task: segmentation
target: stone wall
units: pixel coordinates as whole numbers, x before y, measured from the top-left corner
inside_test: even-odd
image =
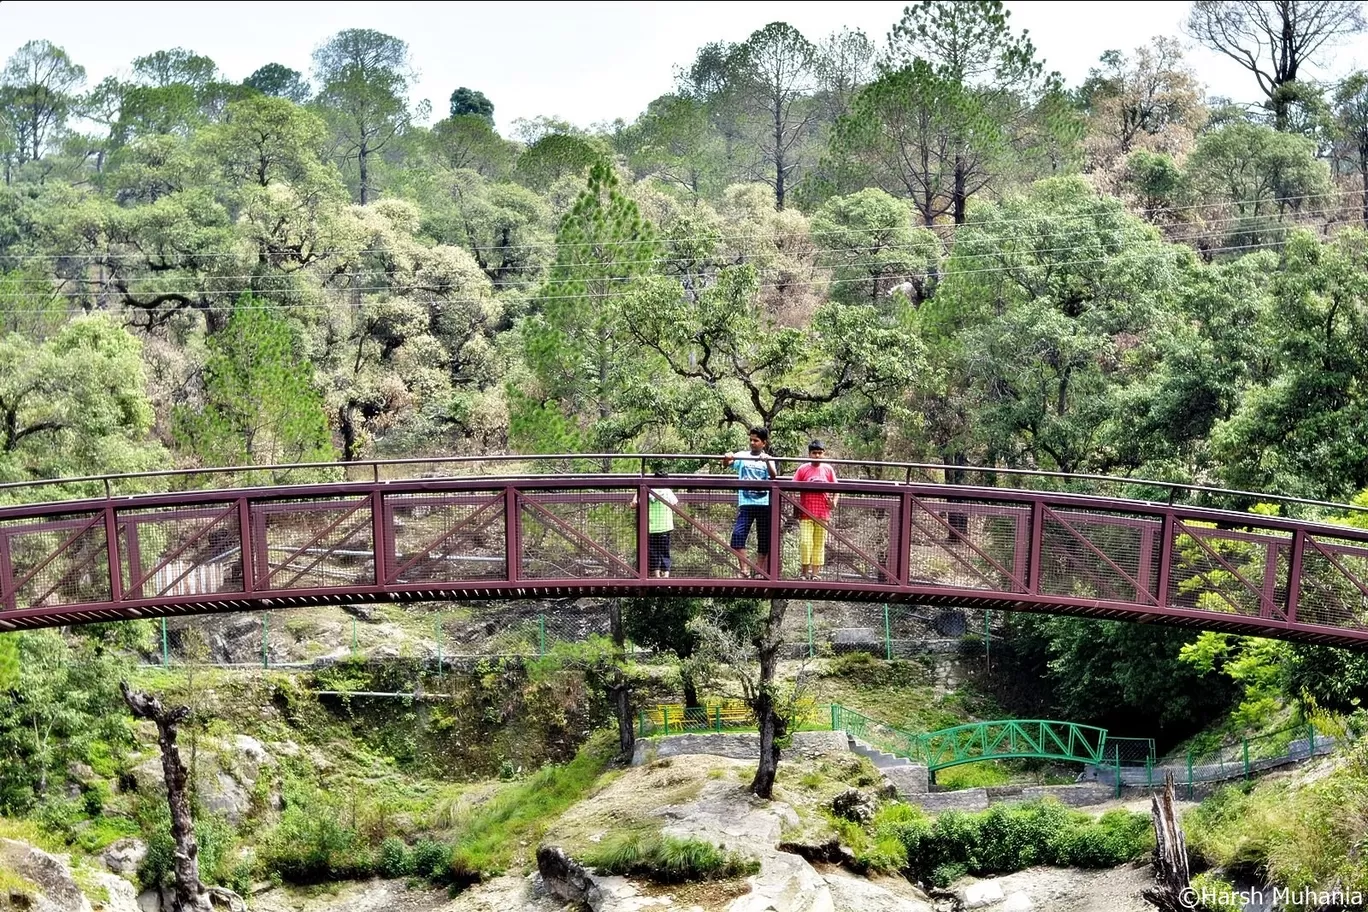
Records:
[[[655,759],[694,754],[703,754],[734,759],[759,761],[759,734],[752,732],[733,733],[688,733],[648,739],[637,739],[632,764],[641,765]],[[839,731],[796,732],[792,737],[791,747],[782,751],[781,758],[815,759],[824,756],[849,753],[846,733]]]
[[[1083,784],[1079,785],[1040,786],[1012,786],[965,789],[921,794],[907,793],[899,787],[899,797],[928,811],[937,812],[947,810],[982,810],[997,803],[1022,803],[1050,797],[1070,807],[1085,807],[1105,803],[1114,797],[1113,790],[1104,786]]]
[[[880,769],[883,774],[893,785],[897,791],[899,797],[908,801],[915,801],[929,792],[929,777],[927,767],[921,763],[886,767]]]

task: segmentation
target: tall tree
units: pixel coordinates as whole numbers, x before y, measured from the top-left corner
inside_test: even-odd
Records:
[[[187,85],[197,89],[203,88],[216,80],[218,68],[212,59],[183,48],[173,48],[137,58],[133,62],[133,71],[137,81],[149,86],[163,88],[174,85]]]
[[[1368,228],[1368,72],[1360,71],[1349,75],[1340,85],[1335,94],[1335,115],[1338,128],[1337,157],[1358,172],[1361,182],[1360,197],[1361,217],[1364,225]]]
[[[713,127],[706,103],[689,95],[668,94],[653,100],[635,124],[627,129],[621,142],[628,147],[627,157],[639,177],[652,176],[683,189],[697,199],[719,189],[724,151],[721,147],[722,138]]]
[[[639,432],[631,415],[617,407],[617,399],[626,387],[641,382],[640,367],[628,355],[629,338],[621,331],[620,308],[642,276],[649,274],[658,250],[655,228],[641,216],[636,204],[623,193],[616,174],[608,163],[601,160],[590,169],[588,184],[562,222],[557,238],[557,258],[536,301],[539,311],[522,326],[528,364],[536,380],[534,389],[514,391],[509,433],[528,447],[592,444],[600,452],[612,451]],[[542,432],[549,427],[561,429],[550,436]]]
[[[500,137],[485,118],[472,114],[455,115],[435,124],[428,135],[429,146],[444,166],[453,169],[471,169],[488,178],[505,177],[512,167],[516,146]]]
[[[407,44],[398,38],[370,29],[347,29],[335,35],[314,52],[315,74],[321,86],[317,102],[334,127],[340,156],[345,162],[355,161],[359,172],[358,199],[363,206],[374,196],[373,158],[385,149],[408,124],[410,118],[406,97],[411,77]]]
[[[1091,137],[1096,137],[1094,155],[1102,164],[1125,157],[1137,148],[1174,153],[1184,151],[1205,118],[1201,86],[1194,73],[1184,62],[1181,46],[1172,39],[1160,36],[1128,57],[1115,50],[1106,51],[1101,58],[1101,67],[1092,69],[1079,93],[1088,115]]]
[[[1270,362],[1270,377],[1247,392],[1235,414],[1212,431],[1212,445],[1227,483],[1248,490],[1274,490],[1323,499],[1343,499],[1368,486],[1368,447],[1360,430],[1368,420],[1368,393],[1361,379],[1368,375],[1368,235],[1357,229],[1346,229],[1326,243],[1304,230],[1293,231],[1284,248],[1281,264],[1269,282],[1273,301],[1256,330],[1269,343],[1261,354]]]
[[[781,210],[801,163],[800,153],[815,117],[811,95],[817,84],[819,50],[796,29],[786,23],[776,21],[753,33],[737,50],[731,62],[732,77],[744,110],[755,131],[759,176],[774,189],[776,209]]]
[[[825,110],[825,120],[831,124],[847,112],[856,94],[873,76],[876,66],[876,50],[874,44],[864,32],[858,29],[843,28],[838,32],[834,32],[820,43],[817,67],[818,84]]]
[[[956,79],[938,71],[921,59],[908,66],[884,73],[858,95],[850,113],[838,122],[831,139],[831,157],[846,168],[860,168],[863,179],[886,191],[905,197],[913,206],[921,222],[928,227],[951,214],[958,225],[964,221],[968,201],[983,190],[1000,171],[1007,143],[999,125],[984,107],[979,96]]]
[[[1039,87],[1046,74],[1042,63],[1036,59],[1034,46],[1025,33],[1016,35],[1009,24],[1010,14],[1000,0],[964,0],[958,3],[939,0],[922,0],[905,9],[903,17],[889,33],[885,67],[896,70],[920,58],[967,86],[999,88],[1014,84],[1023,96]]]
[[[1020,164],[1035,154],[1043,154],[1046,173],[1058,170],[1062,149],[1075,129],[1062,102],[1059,74],[1046,71],[1026,33],[1016,34],[1009,24],[1010,15],[1000,0],[968,0],[954,3],[924,0],[908,8],[889,34],[885,65],[887,71],[911,67],[919,74],[918,59],[943,84],[935,92],[953,102],[950,122],[963,121],[964,129],[950,131],[947,145],[950,161],[950,209],[955,225],[966,223],[968,199],[1002,171],[1005,163],[986,168],[998,150],[1009,148]]]
[[[7,109],[5,116],[14,131],[19,163],[38,160],[54,130],[61,129],[76,104],[76,94],[85,80],[85,70],[71,61],[64,49],[44,40],[34,40],[26,43],[9,59],[0,78],[0,105]]]
[[[893,286],[909,281],[913,291],[905,296],[917,305],[931,295],[931,282],[941,248],[938,238],[930,231],[912,227],[908,205],[880,190],[869,188],[848,196],[836,197],[827,201],[812,217],[813,240],[822,252],[822,262],[834,270],[832,297],[847,303],[867,302],[877,304],[891,295]]]
[[[264,303],[244,296],[224,329],[209,338],[209,355],[203,371],[203,400],[199,408],[181,407],[175,416],[176,436],[196,451],[207,465],[262,465],[332,461],[335,457],[321,394],[314,384],[312,363],[297,356],[297,338],[290,326]]]
[[[1202,135],[1184,165],[1187,182],[1197,199],[1207,204],[1201,212],[1212,219],[1220,219],[1224,211],[1235,218],[1226,220],[1227,243],[1235,245],[1261,244],[1282,231],[1278,224],[1285,214],[1304,209],[1321,209],[1330,189],[1327,164],[1316,159],[1313,141],[1300,136],[1278,132],[1263,125],[1237,122]]]
[[[1204,45],[1229,57],[1253,74],[1273,113],[1275,129],[1288,130],[1291,104],[1302,69],[1312,62],[1319,51],[1365,29],[1361,3],[1342,0],[1196,0],[1185,25],[1190,35]]]
[[[244,80],[244,85],[265,95],[286,99],[297,104],[302,104],[309,100],[311,89],[302,73],[278,63],[265,64]]]
[[[0,476],[8,480],[147,470],[162,464],[165,452],[149,438],[154,413],[147,397],[141,344],[121,326],[107,317],[91,317],[71,322],[41,346],[15,333],[0,341]]]
[[[450,116],[454,118],[467,115],[473,115],[482,119],[492,128],[494,124],[494,105],[482,92],[464,87],[460,87],[453,92],[450,98]]]
[[[663,360],[663,372],[684,382],[687,409],[712,417],[713,427],[699,426],[694,444],[722,448],[731,431],[758,425],[769,427],[777,447],[796,451],[812,432],[825,427],[846,426],[870,418],[870,411],[892,411],[923,363],[920,341],[874,306],[829,303],[818,309],[804,327],[781,326],[759,305],[755,272],[750,266],[724,268],[708,288],[695,296],[683,293],[679,281],[656,276],[644,283],[640,293],[626,299],[623,320],[641,346]]]

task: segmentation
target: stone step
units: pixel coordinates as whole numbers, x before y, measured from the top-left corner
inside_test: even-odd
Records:
[[[885,769],[910,766],[912,764],[907,759],[864,744],[853,737],[847,737],[851,751],[867,758],[879,769]]]

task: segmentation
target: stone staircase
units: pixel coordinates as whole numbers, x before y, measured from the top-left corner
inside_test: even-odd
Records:
[[[912,765],[910,760],[868,745],[848,733],[847,737],[850,751],[865,757],[869,759],[875,767],[881,770],[897,767],[904,767]]]
[[[923,796],[929,792],[929,774],[926,766],[866,744],[847,734],[848,745],[851,752],[868,758],[873,764],[895,787],[900,797],[906,800],[915,800],[915,796]]]

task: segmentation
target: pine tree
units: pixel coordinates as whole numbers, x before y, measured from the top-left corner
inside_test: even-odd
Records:
[[[611,165],[601,160],[591,167],[587,187],[563,220],[557,236],[557,258],[535,302],[538,309],[522,326],[527,362],[535,380],[535,389],[510,389],[510,434],[516,446],[535,452],[590,448],[609,452],[634,437],[638,429],[631,410],[617,405],[641,379],[630,353],[630,334],[621,331],[621,302],[650,270],[659,250],[653,226],[641,216],[636,203],[623,194]]]

